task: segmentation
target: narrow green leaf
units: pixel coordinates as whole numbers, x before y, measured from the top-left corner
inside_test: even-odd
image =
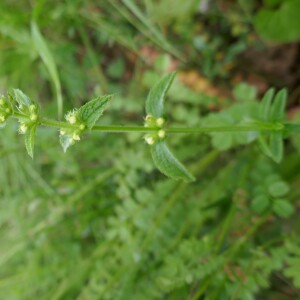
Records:
[[[55,92],[57,101],[58,112],[58,116],[61,117],[62,116],[63,106],[63,102],[60,81],[56,65],[53,57],[51,51],[50,51],[46,42],[40,31],[36,22],[32,21],[31,26],[31,32],[33,43],[38,53],[42,59],[44,63],[47,68],[51,78]]]
[[[272,106],[271,109],[270,117],[271,121],[277,122],[282,121],[284,117],[286,104],[287,96],[287,90],[285,89],[281,89],[276,95]]]
[[[32,103],[31,99],[20,90],[18,89],[13,89],[12,95],[11,95],[16,102],[20,105],[29,107]]]
[[[181,179],[185,180],[186,181],[194,181],[195,179],[189,172],[177,159],[172,153],[169,149],[165,142],[166,141],[160,141],[151,146],[151,151],[153,160],[158,169],[164,174],[169,177],[176,180]]]
[[[280,163],[282,159],[283,155],[283,141],[282,132],[272,132],[271,136],[270,137],[270,149],[272,156],[272,158],[275,162]]]
[[[266,121],[270,120],[269,119],[271,106],[272,100],[274,96],[275,90],[276,89],[272,88],[265,93],[263,98],[260,104],[259,111],[260,119]]]
[[[261,133],[258,138],[259,146],[262,152],[267,156],[271,158],[272,158],[272,154],[267,141],[266,138],[265,134],[263,133]]]
[[[78,112],[78,116],[82,122],[86,125],[88,129],[92,128],[103,113],[108,103],[112,98],[112,95],[108,95],[104,96],[98,97],[86,103],[86,104],[79,108]]]
[[[33,125],[25,134],[25,146],[28,154],[32,159],[34,155],[34,146],[35,134],[37,126],[38,125]]]
[[[136,16],[147,29],[148,30],[143,30],[143,27],[141,26],[136,22],[131,19],[129,19],[135,27],[140,30],[150,39],[160,47],[167,51],[171,53],[175,56],[180,59],[181,57],[180,53],[170,44],[166,38],[155,25],[156,24],[151,21],[151,18],[147,17],[140,9],[138,5],[134,1],[130,0],[122,0],[122,1],[129,10]],[[120,7],[119,3],[118,6]]]
[[[148,115],[152,115],[157,118],[162,117],[163,117],[164,109],[164,101],[166,97],[166,95],[171,86],[174,79],[176,75],[176,71],[163,77],[150,91],[147,98],[146,103],[146,112]]]
[[[265,135],[267,134],[261,133],[258,139],[260,148],[262,152],[276,162],[279,163],[281,162],[283,155],[283,145],[284,147],[283,140],[283,132],[279,131],[277,132],[273,132],[268,136]]]

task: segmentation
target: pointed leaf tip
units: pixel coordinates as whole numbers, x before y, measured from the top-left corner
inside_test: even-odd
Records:
[[[26,95],[19,89],[13,89],[12,91],[12,95],[11,95],[14,100],[21,106],[25,106],[29,107],[32,103],[31,99]]]
[[[196,179],[189,172],[178,160],[172,153],[169,149],[165,141],[160,141],[155,143],[155,144],[151,146],[151,152],[153,160],[158,169],[164,174],[169,177],[176,180],[181,179],[182,179],[186,181],[193,181]]]
[[[279,122],[283,120],[284,118],[286,104],[287,98],[287,90],[285,89],[281,89],[276,95],[273,103],[271,109],[270,115],[271,121],[275,122]]]
[[[82,122],[86,125],[88,129],[92,129],[92,128],[98,120],[103,113],[107,106],[107,105],[112,98],[112,95],[104,95],[106,96],[101,96],[94,99],[86,103],[86,104],[79,108],[78,112],[78,116]]]
[[[32,159],[34,155],[34,146],[35,134],[37,126],[38,125],[33,125],[25,134],[25,146],[28,154]]]
[[[271,104],[275,93],[275,89],[274,88],[270,88],[264,95],[262,100],[260,103],[259,113],[262,120],[267,121],[269,120]]]
[[[265,155],[269,157],[274,161],[277,163],[279,163],[282,161],[284,149],[283,137],[283,133],[279,131],[275,132],[272,132],[272,133],[268,135],[264,134],[261,133],[258,140],[260,148]]]
[[[146,102],[146,111],[147,115],[152,115],[156,118],[162,117],[164,113],[164,101],[166,97],[166,95],[170,88],[176,75],[176,71],[163,77],[160,81],[156,83],[149,93]]]
[[[270,147],[272,155],[272,159],[277,163],[279,163],[282,161],[284,148],[282,132],[273,132],[270,137]]]

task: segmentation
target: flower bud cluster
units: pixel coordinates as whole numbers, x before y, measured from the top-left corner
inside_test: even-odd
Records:
[[[72,111],[68,112],[65,117],[66,121],[71,125],[74,125],[74,128],[65,128],[60,130],[60,136],[66,136],[70,145],[75,143],[75,142],[80,140],[80,136],[83,131],[84,131],[86,127],[85,124],[82,123],[78,117],[76,109]]]
[[[18,110],[23,114],[29,117],[25,121],[24,119],[20,119],[19,132],[21,134],[25,134],[31,126],[38,122],[38,106],[35,104],[28,105],[30,106],[20,105],[18,106]]]
[[[12,111],[9,104],[6,100],[4,96],[1,95],[0,98],[0,125],[4,123],[5,123],[6,119],[12,114]]]
[[[145,140],[147,144],[152,145],[159,140],[163,140],[166,136],[166,132],[163,128],[165,124],[165,119],[161,117],[157,118],[151,115],[147,115],[145,119],[145,123],[144,125],[145,127],[157,129],[157,131],[153,133],[147,134],[144,137]]]

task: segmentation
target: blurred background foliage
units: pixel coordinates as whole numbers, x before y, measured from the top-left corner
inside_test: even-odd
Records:
[[[64,154],[58,143],[58,133],[50,129],[40,128],[36,140],[36,158],[32,161],[25,152],[23,142],[16,132],[16,124],[11,122],[0,133],[0,234],[0,299],[78,299],[82,300],[105,299],[206,299],[211,300],[243,299],[300,299],[300,248],[299,227],[300,145],[298,136],[286,140],[286,154],[280,166],[262,156],[256,146],[243,134],[181,135],[169,136],[169,142],[179,158],[187,163],[198,179],[191,184],[168,180],[154,168],[149,151],[140,134],[90,134]],[[57,118],[62,107],[64,113],[97,95],[115,93],[114,99],[99,124],[143,124],[145,98],[150,87],[165,73],[177,70],[178,75],[166,103],[169,124],[183,126],[234,124],[257,114],[258,98],[271,86],[278,88],[287,87],[289,91],[288,116],[291,121],[300,122],[299,101],[300,9],[298,0],[235,0],[113,0],[105,1],[77,0],[29,1],[1,0],[0,7],[0,92],[4,93],[11,88],[19,88],[39,103],[45,116]]]

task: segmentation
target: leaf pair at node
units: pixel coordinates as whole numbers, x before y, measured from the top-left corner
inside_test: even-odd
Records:
[[[91,130],[94,126],[97,121],[101,116],[112,97],[112,95],[108,95],[104,96],[98,97],[88,102],[77,110],[74,110],[66,114],[65,118],[71,126],[68,128],[62,128],[60,131],[60,141],[65,153],[68,148],[76,142],[80,140],[80,135],[87,129]]]
[[[7,99],[1,96],[0,101],[0,123],[5,125],[5,121],[8,116],[13,114],[17,114],[20,124],[19,129],[19,133],[25,135],[25,144],[28,154],[33,158],[34,150],[34,145],[35,133],[38,125],[41,124],[39,113],[39,106],[20,90],[15,88],[9,95]],[[80,140],[80,134],[87,129],[91,130],[102,114],[108,103],[112,98],[111,94],[106,96],[98,97],[88,102],[77,110],[69,112],[66,116],[67,123],[60,131],[60,142],[65,152],[69,146],[73,145],[75,142]]]
[[[34,152],[34,143],[36,130],[39,123],[39,107],[37,103],[33,101],[19,89],[14,89],[10,95],[11,102],[17,104],[16,108],[20,115],[19,118],[20,125],[19,126],[19,133],[24,134],[25,140],[25,145],[27,152],[31,158],[33,158]]]
[[[152,134],[147,134],[145,137],[146,142],[151,146],[151,152],[153,160],[158,169],[164,174],[169,177],[175,179],[182,179],[186,181],[193,181],[196,179],[189,172],[178,160],[172,153],[168,147],[165,140],[166,132],[163,128],[164,122],[163,122],[162,126],[157,126],[160,121],[158,120],[164,120],[164,103],[167,93],[171,86],[177,73],[173,72],[173,73],[167,75],[160,80],[150,91],[147,98],[146,103],[146,112],[147,114],[145,126],[155,128],[158,130]],[[152,125],[148,124],[154,122]]]
[[[287,91],[284,89],[280,90],[275,96],[275,90],[271,87],[265,94],[260,104],[259,117],[261,121],[275,125],[274,130],[267,132],[262,131],[260,134],[258,139],[260,147],[263,153],[278,163],[282,160],[284,147],[283,140],[283,127],[282,123],[284,120],[285,114],[285,110],[287,98]]]

